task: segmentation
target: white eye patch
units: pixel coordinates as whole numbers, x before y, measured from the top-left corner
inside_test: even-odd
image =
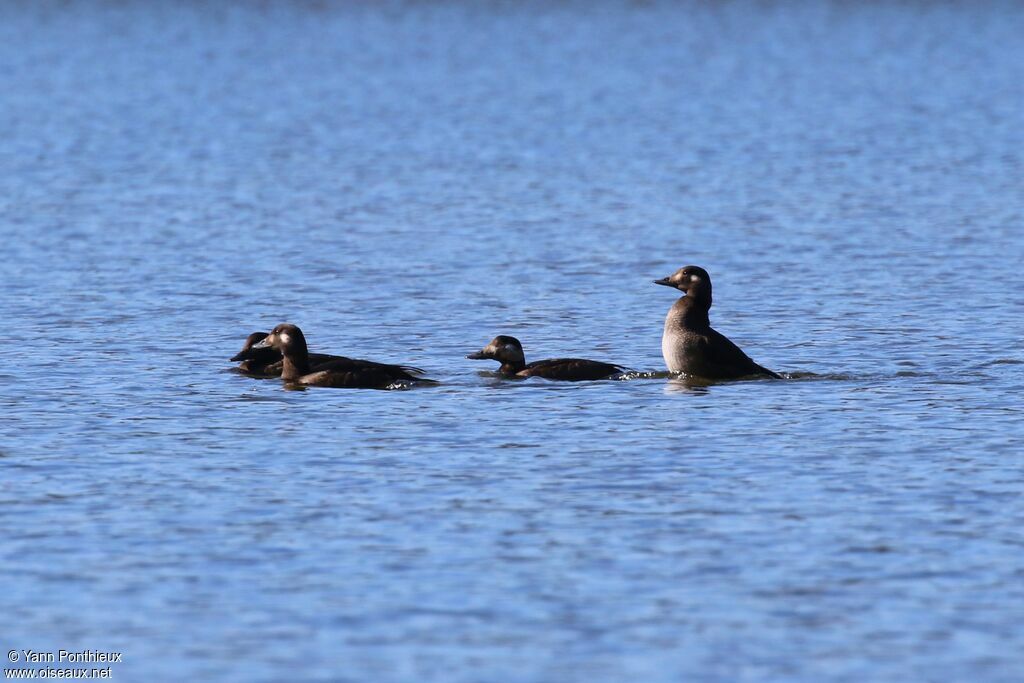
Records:
[[[502,350],[509,353],[513,353],[517,351],[517,348],[512,344],[505,344],[502,346]]]

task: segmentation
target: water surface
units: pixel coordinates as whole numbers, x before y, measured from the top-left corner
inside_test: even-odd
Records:
[[[11,2],[0,5],[0,225],[4,239],[2,314],[7,362],[0,371],[1,646],[15,648],[123,651],[117,680],[520,681],[1018,681],[1024,667],[1023,353],[1024,151],[1024,8],[1015,3],[612,3],[211,4],[205,3]],[[716,284],[712,322],[760,363],[797,378],[691,387],[659,377],[576,385],[498,382],[488,364],[463,359],[500,332],[523,339],[528,359],[573,354],[621,363],[645,374],[661,371],[660,332],[673,293],[650,283],[691,262],[708,268]],[[226,371],[245,334],[286,320],[301,325],[314,349],[424,366],[443,386],[406,391],[293,390]]]

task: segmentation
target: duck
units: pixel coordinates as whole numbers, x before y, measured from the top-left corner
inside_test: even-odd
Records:
[[[387,364],[335,355],[328,361],[313,366],[304,335],[298,326],[288,323],[282,323],[273,328],[269,335],[253,345],[253,349],[273,348],[283,356],[281,378],[290,385],[347,388],[362,388],[385,389],[398,383],[427,384],[437,384],[436,381],[422,377],[423,370],[409,366]]]
[[[280,365],[282,355],[272,348],[253,349],[254,345],[262,341],[269,335],[265,332],[253,332],[247,336],[242,349],[229,360],[240,363],[236,369],[243,374],[266,376],[273,376],[273,371],[268,371],[268,367],[275,364]],[[280,374],[279,366],[276,374]]]
[[[232,363],[240,361],[235,369],[242,374],[264,378],[280,377],[283,366],[283,358],[281,353],[272,347],[266,347],[254,348],[257,344],[268,337],[270,333],[262,332],[253,332],[247,336],[241,351],[231,358]],[[325,354],[311,353],[307,355],[311,366],[316,366],[342,357]]]
[[[662,342],[662,353],[669,371],[712,380],[752,377],[768,377],[781,379],[780,375],[756,363],[735,344],[710,326],[709,313],[712,303],[712,283],[708,272],[701,267],[690,265],[679,269],[670,276],[654,281],[655,284],[671,287],[682,292],[683,296],[670,308],[665,320]]]
[[[480,360],[485,359],[495,360],[501,363],[499,374],[507,378],[517,378],[540,377],[551,380],[568,381],[583,381],[607,379],[625,371],[625,367],[598,361],[574,358],[562,358],[542,360],[527,364],[521,343],[517,338],[506,335],[499,335],[480,351],[467,355],[468,359]]]

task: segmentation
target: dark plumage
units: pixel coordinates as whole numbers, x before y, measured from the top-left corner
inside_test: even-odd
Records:
[[[550,380],[571,381],[599,380],[608,378],[624,371],[623,367],[617,365],[585,359],[567,358],[542,360],[526,364],[522,346],[517,338],[501,335],[493,339],[482,351],[467,355],[468,359],[492,359],[501,362],[500,375],[511,378],[542,377]]]
[[[280,368],[281,354],[272,348],[253,349],[254,345],[264,340],[269,335],[264,332],[254,332],[247,337],[241,351],[231,358],[233,362],[240,361],[237,370],[245,374],[264,376],[273,376],[272,372],[267,371],[268,366],[278,364],[277,374],[280,375]]]
[[[283,355],[281,378],[289,383],[298,385],[347,388],[386,388],[397,382],[426,383],[437,383],[419,376],[423,371],[415,367],[392,365],[334,355],[328,360],[315,366],[311,364],[304,335],[296,325],[280,324],[264,339],[255,344],[253,348],[274,348]]]
[[[665,321],[662,343],[663,356],[670,371],[708,379],[732,379],[759,375],[780,378],[777,374],[755,363],[737,346],[723,335],[711,328],[708,313],[712,303],[712,288],[710,276],[704,269],[694,266],[685,266],[670,276],[653,282],[680,290],[684,295],[670,309]]]
[[[268,333],[262,332],[254,332],[248,336],[240,352],[231,358],[231,361],[241,361],[236,369],[243,374],[259,377],[280,377],[283,369],[283,356],[279,351],[271,347],[256,347],[257,344],[268,337]],[[314,367],[340,358],[342,357],[325,354],[309,353],[308,357],[310,365]]]

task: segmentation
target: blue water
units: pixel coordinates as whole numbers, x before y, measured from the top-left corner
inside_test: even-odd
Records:
[[[0,280],[5,362],[0,370],[0,649],[121,651],[112,678],[124,681],[1019,681],[1024,677],[1024,292],[1024,6],[1018,3],[330,3],[81,2],[0,3]],[[673,293],[650,282],[690,262],[708,268],[716,285],[712,322],[760,363],[794,378],[696,387],[661,377],[660,330]],[[288,390],[228,370],[245,335],[286,320],[301,325],[314,350],[423,366],[442,386],[404,391]],[[493,365],[463,359],[500,332],[521,338],[529,360],[569,354],[621,363],[639,372],[627,381],[569,384],[498,381]]]

